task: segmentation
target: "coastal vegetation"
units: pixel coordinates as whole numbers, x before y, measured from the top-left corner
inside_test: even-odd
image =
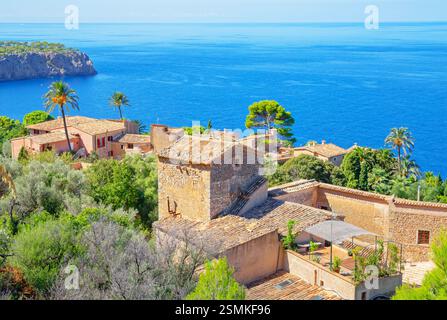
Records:
[[[23,126],[27,127],[26,126],[38,124],[47,121],[54,120],[54,117],[44,111],[38,110],[29,113],[24,116],[23,121]]]
[[[233,277],[234,269],[229,265],[226,257],[211,261],[207,261],[205,265],[205,270],[200,275],[196,288],[187,297],[188,300],[245,300],[245,288],[238,283]]]
[[[50,113],[57,107],[60,112],[62,116],[64,127],[65,134],[69,151],[72,152],[72,148],[68,132],[66,118],[66,114],[71,110],[79,110],[78,97],[75,90],[71,89],[69,85],[61,81],[57,81],[59,82],[54,82],[50,85],[49,90],[44,96],[44,104],[47,112]]]
[[[24,163],[4,156],[0,157],[1,178],[0,189],[0,294],[8,298],[64,298],[157,299],[182,299],[194,289],[196,282],[195,271],[203,262],[203,254],[189,248],[182,248],[185,262],[181,267],[175,263],[178,252],[174,243],[163,244],[163,254],[154,246],[151,225],[156,216],[157,194],[157,177],[154,158],[137,156],[128,157],[122,161],[110,160],[97,160],[87,171],[78,171],[71,168],[69,156],[59,157],[48,151],[38,156],[32,156]],[[68,292],[62,288],[66,276],[64,269],[71,265],[82,271],[82,291]],[[107,274],[100,270],[111,270]]]
[[[118,92],[114,92],[110,99],[109,104],[113,107],[117,109],[119,111],[120,119],[123,119],[122,108],[124,106],[130,106],[130,102],[128,98],[124,93],[117,91]]]
[[[77,50],[65,47],[63,44],[57,43],[51,43],[44,41],[28,42],[6,41],[0,41],[0,57],[6,55],[21,55],[31,53],[58,53],[77,52]]]
[[[281,140],[284,140],[286,145],[293,145],[297,139],[293,138],[292,127],[295,121],[290,111],[288,111],[276,101],[272,100],[265,100],[256,102],[249,106],[249,114],[247,115],[245,124],[248,129],[252,128],[263,129],[267,131],[272,129],[276,129]]]
[[[400,198],[432,202],[440,202],[447,203],[447,179],[443,180],[440,175],[436,175],[432,172],[421,172],[418,165],[411,157],[411,152],[414,147],[414,140],[408,128],[393,128],[384,142],[397,151],[396,157],[391,149],[381,149],[375,150],[368,148],[358,147],[346,154],[340,167],[335,166],[330,163],[309,155],[301,155],[280,165],[274,174],[268,177],[271,186],[290,182],[301,179],[314,179],[318,181],[360,190],[387,195],[394,195]]]

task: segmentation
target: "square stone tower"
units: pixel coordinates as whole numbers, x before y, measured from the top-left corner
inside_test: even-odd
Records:
[[[233,138],[205,136],[190,136],[186,135],[170,146],[158,152],[159,206],[159,219],[175,216],[179,216],[185,219],[204,222],[226,213],[230,210],[240,211],[263,203],[267,197],[267,185],[265,179],[259,175],[263,155],[257,154],[254,149],[238,142]]]

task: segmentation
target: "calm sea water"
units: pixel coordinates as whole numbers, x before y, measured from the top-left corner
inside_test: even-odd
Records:
[[[206,124],[211,119],[215,128],[243,128],[247,108],[252,102],[263,99],[275,99],[292,112],[296,119],[294,131],[299,143],[323,139],[347,147],[355,143],[376,148],[383,147],[383,141],[392,126],[408,126],[416,138],[415,158],[422,168],[447,176],[447,86],[447,24],[433,23],[429,24],[382,24],[379,31],[368,31],[360,24],[282,24],[278,25],[246,24],[195,25],[190,24],[82,24],[78,31],[67,31],[62,24],[0,24],[1,38],[9,40],[40,40],[60,42],[81,49],[90,55],[99,73],[96,77],[65,78],[80,95],[81,114],[94,117],[113,117],[118,115],[108,105],[108,98],[114,90],[124,91],[130,98],[132,106],[124,111],[127,118],[144,120],[147,124],[156,122],[176,126],[191,125],[191,120],[200,120]],[[52,80],[46,79],[0,83],[0,114],[21,119],[25,113],[42,107],[42,95]]]

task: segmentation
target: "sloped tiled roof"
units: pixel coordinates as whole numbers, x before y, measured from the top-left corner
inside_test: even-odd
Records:
[[[315,299],[328,300],[341,300],[343,299],[333,292],[327,291],[320,287],[308,283],[299,277],[283,271],[277,273],[248,285],[247,296],[247,300],[311,300]],[[286,287],[282,287],[281,284],[284,284],[287,283]]]
[[[308,227],[323,221],[330,219],[330,213],[325,211],[302,205],[269,198],[264,204],[249,211],[241,215],[228,215],[211,220],[207,222],[198,222],[192,221],[178,217],[172,217],[161,220],[154,224],[155,228],[174,236],[180,237],[184,234],[188,234],[188,239],[196,245],[201,247],[210,254],[217,255],[229,249],[272,232],[277,231],[282,235],[287,234],[287,225],[290,220],[296,221],[294,228],[294,232],[300,232]]]
[[[52,132],[50,133],[31,136],[29,138],[34,142],[32,143],[41,144],[47,144],[59,142],[64,141],[66,141],[66,136],[64,132],[62,131],[55,131],[57,132]],[[69,139],[72,139],[76,137],[70,134],[69,135]]]
[[[120,121],[115,121],[96,119],[87,117],[79,116],[70,116],[66,117],[67,127],[75,128],[89,134],[93,135],[102,134],[108,132],[121,130],[125,130],[125,124]],[[44,122],[39,124],[27,126],[28,129],[31,129],[43,131],[52,131],[60,129],[64,127],[62,118],[57,118],[59,119]]]
[[[326,143],[324,144],[318,144],[296,148],[295,150],[299,151],[300,150],[306,150],[323,156],[328,158],[341,155],[348,153],[348,150],[346,150],[334,144],[330,143]]]
[[[106,120],[97,120],[93,121],[79,124],[72,126],[75,128],[91,135],[103,134],[103,133],[121,130],[125,130],[126,128],[124,123]]]
[[[183,163],[189,163],[210,165],[219,159],[218,163],[227,164],[225,160],[239,158],[240,162],[246,163],[248,151],[254,156],[257,152],[253,149],[237,141],[233,141],[232,139],[226,139],[225,136],[217,138],[210,136],[203,135],[199,136],[195,136],[185,135],[178,140],[171,146],[162,150],[158,153],[159,157],[171,159]],[[261,157],[259,152],[258,152],[256,161],[259,161]],[[227,157],[223,156],[227,153],[231,155]],[[239,154],[238,150],[242,150],[241,154]]]
[[[150,137],[149,135],[131,134],[125,134],[123,137],[118,140],[119,143],[123,143],[140,144],[148,144],[152,141],[150,141]]]
[[[43,131],[50,131],[62,128],[64,127],[62,118],[58,118],[58,119],[47,121],[37,124],[27,126],[28,129],[33,129]],[[80,124],[89,122],[96,121],[96,119],[80,116],[66,116],[67,126],[74,126]]]

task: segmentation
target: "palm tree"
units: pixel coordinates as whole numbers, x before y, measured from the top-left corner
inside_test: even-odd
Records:
[[[411,177],[415,179],[416,179],[421,176],[420,168],[419,167],[415,161],[411,159],[409,155],[408,155],[402,159],[401,164],[401,173],[402,177]]]
[[[44,96],[45,101],[44,103],[46,111],[49,113],[53,112],[57,105],[63,117],[64,128],[68,146],[71,154],[72,148],[70,142],[67,126],[66,118],[65,113],[69,112],[70,108],[74,110],[79,110],[78,97],[75,90],[71,89],[68,84],[61,81],[57,81],[59,82],[54,82],[50,85],[49,90]]]
[[[124,106],[130,106],[130,103],[127,97],[124,93],[120,92],[115,92],[110,99],[110,104],[112,107],[116,107],[119,111],[121,121],[123,119],[121,107]]]
[[[392,128],[390,134],[385,138],[385,143],[390,146],[394,149],[397,149],[398,157],[398,170],[401,175],[401,162],[402,150],[405,155],[409,152],[411,152],[414,147],[414,139],[411,133],[408,128],[400,127],[402,128]]]

